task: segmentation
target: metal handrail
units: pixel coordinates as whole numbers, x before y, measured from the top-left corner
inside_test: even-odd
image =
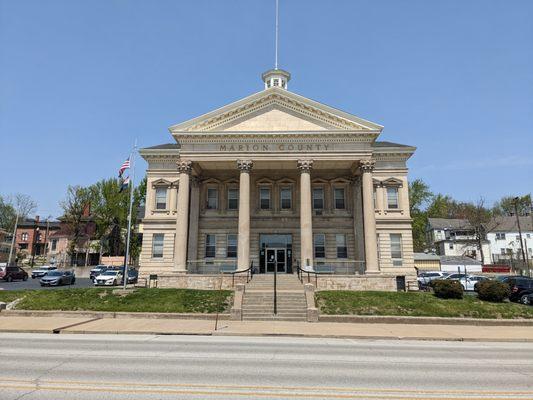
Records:
[[[234,271],[222,272],[222,274],[231,274],[232,276],[232,287],[234,287],[235,275],[237,274],[246,273],[247,284],[253,277],[253,259],[250,264],[250,267],[245,270],[239,271],[238,270]]]
[[[296,262],[297,266],[297,276],[301,283],[303,283],[303,274],[306,273],[307,275],[307,282],[310,283],[310,274],[314,274],[315,276],[315,287],[318,287],[318,275],[331,275],[331,273],[327,272],[321,272],[305,270],[300,267],[300,263],[298,259]]]

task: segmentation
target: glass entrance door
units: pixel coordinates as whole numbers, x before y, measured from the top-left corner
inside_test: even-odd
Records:
[[[287,262],[286,249],[282,248],[267,248],[265,252],[265,259],[266,273],[274,273],[274,271],[281,272],[282,273],[286,272]]]

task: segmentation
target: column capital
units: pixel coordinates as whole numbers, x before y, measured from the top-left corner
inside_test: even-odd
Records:
[[[310,172],[313,166],[313,160],[309,159],[301,159],[303,160],[298,160],[297,165],[297,166],[301,173],[307,172],[308,173]]]
[[[237,160],[237,166],[240,171],[245,172],[250,172],[253,166],[253,161],[251,160]]]
[[[191,174],[190,181],[190,185],[193,187],[198,187],[200,183],[200,179],[196,176],[192,176]]]
[[[176,163],[178,171],[178,172],[183,173],[190,174],[192,170],[192,161],[188,160],[178,160]]]
[[[360,160],[359,167],[360,171],[364,173],[370,173],[374,170],[375,164],[375,160],[371,159],[362,159],[364,160]]]

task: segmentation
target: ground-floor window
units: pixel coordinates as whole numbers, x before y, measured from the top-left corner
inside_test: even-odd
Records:
[[[237,241],[238,236],[235,234],[228,234],[227,237],[227,258],[236,258],[237,256]]]
[[[346,235],[342,234],[336,234],[336,244],[337,258],[348,258],[347,251]]]
[[[162,258],[163,256],[164,238],[164,234],[153,234],[152,249],[152,258]]]
[[[315,234],[314,237],[314,257],[317,258],[325,258],[325,235],[323,234]]]
[[[390,234],[391,250],[391,255],[393,266],[401,266],[403,265],[402,242],[401,234]]]
[[[214,234],[206,234],[205,249],[205,258],[214,258],[216,254],[216,238]]]

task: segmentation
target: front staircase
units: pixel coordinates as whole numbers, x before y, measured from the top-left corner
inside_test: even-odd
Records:
[[[303,286],[298,279],[296,275],[290,274],[277,274],[277,315],[274,314],[274,274],[256,274],[250,282],[246,284],[242,307],[242,320],[254,320],[307,321],[307,306]]]

